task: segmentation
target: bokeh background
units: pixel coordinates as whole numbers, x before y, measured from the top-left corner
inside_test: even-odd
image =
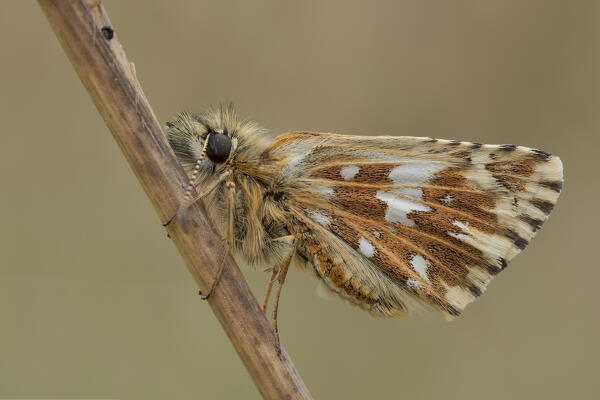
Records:
[[[281,339],[316,399],[402,398],[407,399],[594,399],[598,392],[600,264],[597,257],[598,235],[600,92],[600,3],[594,0],[384,1],[127,1],[108,0],[103,2],[151,103],[163,123],[180,110],[197,111],[221,101],[234,101],[243,116],[253,118],[276,132],[300,129],[359,134],[415,135],[493,143],[514,143],[539,148],[560,155],[565,165],[565,188],[554,213],[533,242],[460,318],[450,324],[434,316],[399,320],[378,320],[335,299],[320,298],[313,279],[292,270],[281,300]],[[35,1],[5,0],[0,6],[1,91],[0,180],[2,184],[0,243],[0,398],[249,399],[260,397],[207,305],[199,300],[194,282],[64,54]],[[258,298],[262,298],[267,274],[244,271]]]

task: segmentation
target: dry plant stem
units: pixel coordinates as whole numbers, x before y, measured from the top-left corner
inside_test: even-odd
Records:
[[[157,212],[161,221],[165,221],[178,210],[188,182],[186,175],[179,165],[144,94],[117,36],[110,39],[102,34],[102,27],[112,26],[101,4],[96,0],[38,0],[55,33],[87,90]],[[312,398],[284,349],[278,356],[275,336],[269,323],[235,263],[228,257],[219,285],[208,301],[263,397],[273,399],[293,398],[305,399]],[[224,251],[219,237],[208,221],[201,206],[195,205],[183,216],[185,224],[174,221],[166,228],[200,288],[207,288],[212,281]]]

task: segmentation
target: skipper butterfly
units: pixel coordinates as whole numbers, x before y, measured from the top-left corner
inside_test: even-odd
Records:
[[[556,202],[562,187],[562,164],[559,158],[539,150],[513,145],[493,145],[418,137],[356,136],[311,132],[289,132],[270,140],[265,130],[254,123],[238,119],[232,106],[214,109],[202,114],[181,113],[167,128],[169,142],[191,179],[180,213],[195,201],[202,200],[211,212],[210,218],[223,235],[226,245],[238,263],[269,270],[271,274],[263,307],[265,311],[274,282],[278,282],[273,309],[273,321],[276,333],[277,308],[280,292],[290,263],[313,275],[346,300],[376,315],[392,317],[406,315],[419,307],[434,308],[450,319],[459,315],[465,307],[483,293],[491,280],[527,245],[548,217]],[[211,288],[203,297],[208,297],[218,281],[219,272]]]

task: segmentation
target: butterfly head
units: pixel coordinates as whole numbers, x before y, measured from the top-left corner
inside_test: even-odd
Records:
[[[240,136],[240,125],[232,109],[226,108],[221,108],[202,114],[180,113],[173,122],[167,122],[167,133],[169,141],[179,160],[186,168],[192,167],[198,163],[202,163],[206,169],[212,170],[224,168],[231,162],[235,155]]]
[[[233,107],[229,105],[212,108],[201,114],[180,113],[175,120],[166,124],[166,129],[169,142],[179,160],[189,173],[197,168],[199,176],[208,178],[212,175],[220,175],[227,170],[237,170],[240,165],[258,164],[260,156],[268,146],[267,135],[265,130],[252,122],[239,119]]]

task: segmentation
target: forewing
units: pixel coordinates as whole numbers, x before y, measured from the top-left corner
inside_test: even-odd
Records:
[[[402,314],[418,303],[436,306],[450,316],[455,316],[485,290],[492,277],[504,269],[509,261],[526,246],[547,218],[562,189],[562,165],[559,158],[538,150],[510,145],[492,145],[411,137],[366,137],[304,132],[282,134],[269,150],[279,161],[281,186],[289,189],[291,209],[304,231],[298,233],[304,254],[318,275],[333,289],[369,310],[386,315]]]

